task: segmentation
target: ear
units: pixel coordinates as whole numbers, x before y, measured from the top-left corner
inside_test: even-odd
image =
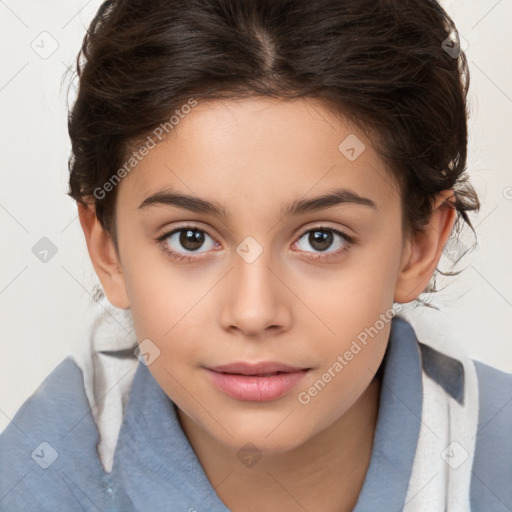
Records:
[[[93,266],[100,281],[104,291],[110,303],[116,307],[123,309],[129,309],[129,304],[128,297],[126,291],[124,276],[111,236],[106,232],[97,218],[93,202],[86,205],[78,203],[78,213],[81,225],[84,233],[89,254]]]
[[[405,303],[413,301],[424,291],[431,279],[437,266],[446,242],[449,237],[456,219],[456,209],[452,206],[454,202],[454,190],[446,190],[439,193],[435,200],[430,220],[423,230],[405,242],[404,247],[401,269],[396,283],[394,301],[401,303]]]

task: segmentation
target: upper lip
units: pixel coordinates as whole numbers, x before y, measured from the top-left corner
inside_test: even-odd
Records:
[[[248,375],[258,375],[279,372],[292,372],[310,369],[308,368],[295,367],[278,362],[262,362],[258,363],[238,362],[212,367],[208,367],[210,370],[221,373],[226,373]]]

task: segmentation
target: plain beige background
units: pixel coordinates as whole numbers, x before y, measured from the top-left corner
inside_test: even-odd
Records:
[[[99,0],[36,1],[22,0],[0,0],[1,73],[0,78],[1,157],[0,222],[3,249],[0,258],[0,429],[4,428],[22,403],[58,363],[78,344],[84,342],[84,323],[91,306],[91,293],[97,280],[89,260],[73,201],[66,196],[69,148],[66,119],[66,82],[61,89],[62,74],[74,60],[86,27],[100,4]],[[512,0],[455,0],[442,3],[454,19],[465,42],[471,71],[469,169],[482,202],[482,210],[475,220],[480,246],[463,260],[464,271],[459,277],[439,282],[447,288],[433,300],[442,312],[407,307],[407,314],[421,340],[442,348],[445,343],[461,344],[470,356],[512,373],[512,157],[512,70],[510,65],[512,46]],[[32,249],[45,237],[52,242],[46,263],[37,258]],[[471,233],[467,232],[463,240],[469,246],[472,242]],[[442,258],[441,268],[448,269],[449,259]]]

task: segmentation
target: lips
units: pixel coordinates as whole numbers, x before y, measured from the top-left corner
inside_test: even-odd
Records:
[[[271,376],[280,373],[288,373],[309,369],[307,368],[296,367],[277,362],[248,363],[242,362],[238,362],[219,366],[209,367],[210,370],[220,373],[225,373],[242,375],[263,376]]]
[[[260,402],[274,400],[285,395],[298,385],[310,369],[292,366],[276,362],[250,363],[238,362],[225,365],[205,368],[212,383],[223,393],[238,400]]]

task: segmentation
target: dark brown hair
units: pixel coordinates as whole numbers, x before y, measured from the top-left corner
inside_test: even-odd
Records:
[[[198,101],[264,96],[280,99],[313,98],[322,100],[333,112],[343,115],[370,136],[374,149],[379,153],[401,192],[404,234],[409,235],[421,230],[431,215],[433,198],[442,190],[454,189],[458,231],[462,220],[473,229],[467,213],[479,210],[479,200],[466,175],[467,139],[467,95],[469,80],[466,56],[459,48],[456,26],[435,0],[109,0],[101,5],[86,34],[76,64],[79,86],[76,99],[68,117],[71,142],[69,195],[79,202],[93,201],[99,221],[111,235],[117,249],[114,210],[117,187],[99,197],[95,193],[130,159],[130,152],[192,98]],[[435,291],[435,280],[426,291]]]

